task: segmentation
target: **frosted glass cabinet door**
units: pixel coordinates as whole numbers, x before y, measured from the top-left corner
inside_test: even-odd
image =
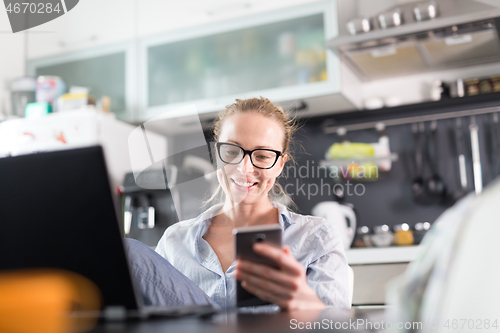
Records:
[[[148,106],[154,106],[215,97],[326,80],[326,71],[323,24],[323,15],[317,14],[311,16],[275,23],[181,41],[150,47],[148,51]]]
[[[290,94],[292,87],[307,94],[307,89],[299,89],[315,84],[329,84],[329,78],[327,49],[325,45],[327,18],[324,9],[316,5],[315,10],[305,11],[297,10],[285,17],[274,19],[272,13],[266,13],[270,19],[262,19],[262,14],[257,16],[253,25],[250,18],[244,18],[250,23],[243,27],[237,22],[226,22],[225,26],[218,29],[218,23],[206,28],[185,32],[182,38],[170,38],[166,37],[167,41],[146,41],[143,56],[145,63],[145,106],[147,114],[151,116],[187,103],[195,103],[201,111],[213,111],[228,101],[248,96],[261,94],[275,100],[290,98],[302,98],[311,96],[297,96],[296,92]],[[326,1],[323,5],[333,6],[333,1]]]
[[[53,75],[61,77],[68,89],[72,86],[88,87],[90,95],[95,96],[98,102],[102,96],[109,96],[111,99],[111,111],[116,114],[117,118],[123,120],[133,120],[133,105],[134,89],[131,75],[135,73],[131,57],[131,44],[126,43],[113,46],[104,46],[88,50],[77,51],[72,53],[53,56],[29,61],[28,67],[31,75]]]

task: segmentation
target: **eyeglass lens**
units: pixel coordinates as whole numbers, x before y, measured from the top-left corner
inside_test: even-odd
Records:
[[[255,150],[251,155],[251,160],[254,166],[261,168],[268,168],[274,165],[275,161],[276,163],[277,156],[276,152],[265,150]],[[240,163],[244,156],[244,152],[242,148],[236,146],[221,144],[219,150],[220,148],[220,156],[223,162],[232,164],[236,164]]]

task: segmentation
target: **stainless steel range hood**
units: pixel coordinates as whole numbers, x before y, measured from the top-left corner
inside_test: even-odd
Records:
[[[500,61],[500,41],[499,37],[500,21],[500,8],[469,0],[438,0],[437,3],[440,9],[441,16],[431,20],[418,22],[413,19],[412,10],[418,2],[398,6],[404,14],[406,23],[400,26],[384,29],[376,29],[369,32],[356,35],[341,35],[327,42],[327,46],[339,54],[344,61],[364,80],[368,80],[392,77],[417,73],[469,66]]]

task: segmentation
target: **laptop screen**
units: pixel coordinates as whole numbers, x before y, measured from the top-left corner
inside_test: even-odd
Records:
[[[122,237],[114,206],[102,149],[100,146],[79,149],[59,151],[12,157],[0,158],[0,271],[27,268],[61,268],[78,273],[94,281],[101,291],[103,296],[104,306],[124,306],[128,309],[137,309],[137,303],[124,249]]]

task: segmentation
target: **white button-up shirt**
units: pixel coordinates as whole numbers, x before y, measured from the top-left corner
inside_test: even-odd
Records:
[[[283,229],[282,237],[283,245],[289,245],[292,254],[303,266],[306,271],[307,282],[327,307],[349,308],[348,272],[347,261],[340,235],[334,225],[319,217],[301,215],[291,212],[282,204],[272,203],[279,210],[279,223]],[[209,244],[203,238],[215,213],[219,211],[222,204],[212,207],[196,218],[176,223],[167,229],[156,247],[156,251],[166,259],[177,269],[197,285],[222,308],[228,308],[236,305],[236,296],[235,262],[224,272],[217,256]],[[278,309],[275,305],[265,306],[267,310]]]

